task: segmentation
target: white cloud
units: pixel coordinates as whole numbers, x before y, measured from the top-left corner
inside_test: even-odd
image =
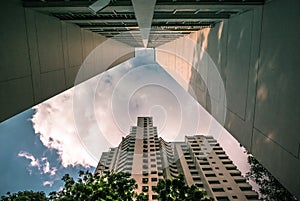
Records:
[[[78,136],[72,107],[73,103],[73,99],[72,98],[74,89],[71,89],[58,96],[52,98],[34,107],[36,111],[32,119],[33,125],[35,132],[39,134],[41,140],[44,145],[51,149],[56,149],[60,157],[63,166],[66,167],[69,165],[75,165],[79,164],[85,167],[91,166],[95,166],[95,162],[92,157],[89,156],[82,144]]]
[[[35,157],[31,154],[27,152],[23,151],[20,151],[18,154],[19,157],[23,157],[27,159],[31,160],[29,167],[37,167],[40,174],[49,174],[50,176],[54,176],[56,174],[57,168],[55,167],[50,167],[50,164],[47,158],[45,157],[43,157],[39,159]],[[33,170],[28,168],[29,174],[31,175],[33,171],[31,171]]]
[[[52,186],[54,182],[52,181],[44,181],[43,184],[43,186],[49,185],[51,187]]]
[[[23,157],[27,159],[31,160],[30,165],[32,167],[38,167],[40,170],[40,165],[39,160],[34,157],[34,156],[27,152],[22,151],[18,153],[19,158],[20,157]]]
[[[198,126],[210,126],[205,124],[198,125],[198,121],[200,117],[205,119],[208,114],[199,109],[198,103],[193,100],[164,70],[155,64],[145,65],[145,59],[133,59],[124,63],[120,66],[109,70],[81,84],[34,107],[36,111],[32,119],[35,132],[39,135],[43,144],[49,148],[57,151],[64,167],[77,165],[81,165],[85,167],[91,166],[95,167],[100,158],[102,152],[107,151],[109,147],[117,146],[121,140],[121,137],[127,135],[131,126],[136,125],[136,116],[154,114],[154,123],[158,126],[159,134],[167,140],[183,140],[185,135],[192,135],[203,129]],[[190,116],[193,116],[193,121],[190,121]]]

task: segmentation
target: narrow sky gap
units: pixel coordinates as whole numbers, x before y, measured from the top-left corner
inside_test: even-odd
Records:
[[[249,168],[244,150],[234,138],[212,118],[210,114],[200,105],[162,68],[154,62],[153,52],[147,51],[137,53],[137,57],[130,60],[48,100],[17,116],[0,124],[0,132],[3,133],[1,143],[1,161],[7,161],[1,164],[1,171],[6,175],[3,179],[0,190],[1,195],[8,191],[12,192],[27,189],[43,190],[47,192],[54,190],[58,190],[61,184],[60,177],[67,172],[76,175],[77,170],[86,168],[92,170],[96,166],[102,152],[118,145],[122,137],[128,134],[131,125],[135,125],[136,116],[149,115],[154,117],[154,122],[158,127],[159,133],[166,141],[182,140],[185,135],[203,134],[212,135],[220,133],[217,139],[226,152],[242,172],[244,174]],[[91,96],[95,102],[91,104],[81,104],[75,101],[76,92],[85,93],[83,95],[87,97]],[[89,90],[89,86],[98,84],[95,94]],[[10,176],[17,174],[19,179],[12,180]],[[77,117],[75,109],[83,115]],[[23,143],[17,145],[14,139]],[[195,117],[194,122],[190,120],[191,116]],[[92,105],[92,109],[86,108]],[[10,131],[14,135],[8,135]]]

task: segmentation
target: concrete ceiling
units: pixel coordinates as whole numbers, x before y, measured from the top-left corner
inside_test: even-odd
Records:
[[[157,0],[155,6],[150,34],[149,38],[148,47],[156,47],[192,32],[208,27],[212,27],[217,23],[234,15],[242,13],[256,6],[264,4],[264,0],[175,0]],[[135,47],[142,47],[143,43],[135,12],[131,0],[111,0],[109,4],[104,8],[96,13],[90,10],[89,6],[93,4],[96,0],[23,0],[23,6],[58,18],[63,21],[76,24],[82,28],[98,33],[106,37],[113,37],[117,40],[121,41]]]

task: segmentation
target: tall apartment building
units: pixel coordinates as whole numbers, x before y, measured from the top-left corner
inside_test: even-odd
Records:
[[[189,185],[195,185],[206,190],[208,195],[219,201],[235,201],[258,200],[258,195],[247,182],[240,172],[213,137],[200,135],[190,136],[186,136],[184,142],[167,142],[158,137],[157,129],[153,124],[152,117],[138,117],[137,126],[132,126],[129,135],[123,138],[119,146],[103,153],[96,170],[101,174],[105,172],[112,171],[117,172],[121,171],[130,173],[131,177],[135,179],[138,185],[137,191],[147,193],[150,200],[157,200],[157,195],[152,191],[152,187],[157,185],[159,179],[173,178],[180,174],[184,174],[185,182]]]

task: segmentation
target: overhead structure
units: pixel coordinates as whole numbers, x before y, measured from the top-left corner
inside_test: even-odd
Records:
[[[144,47],[146,48],[148,45],[149,38],[151,27],[154,11],[156,0],[132,0],[133,7],[137,22],[139,27],[142,40]]]
[[[31,8],[42,13],[56,17],[63,21],[76,24],[82,28],[90,30],[109,38],[114,37],[115,39],[135,47],[156,47],[168,42],[172,41],[177,38],[208,27],[212,27],[217,23],[234,15],[236,15],[263,4],[265,0],[225,0],[221,1],[217,0],[179,0],[175,1],[171,0],[132,0],[103,0],[99,1],[89,0],[53,0],[49,1],[33,0],[23,0],[23,6],[27,8]],[[147,9],[141,9],[142,6]],[[93,12],[90,8],[94,8]],[[151,27],[148,26],[151,22]]]
[[[294,173],[300,169],[299,104],[300,97],[298,92],[299,80],[297,76],[300,72],[298,66],[300,59],[298,55],[300,43],[298,22],[300,18],[299,11],[300,0],[255,0],[156,0],[149,34],[142,37],[140,32],[142,27],[139,16],[147,13],[138,14],[131,0],[8,0],[1,3],[1,32],[0,36],[2,44],[0,48],[0,120],[3,121],[73,86],[74,82],[83,62],[95,48],[101,47],[98,61],[109,60],[113,62],[93,69],[93,73],[84,74],[90,77],[102,72],[134,56],[134,47],[143,47],[143,37],[148,48],[155,48],[156,52],[163,48],[179,54],[184,53],[192,56],[187,60],[203,71],[199,72],[193,68],[184,75],[183,60],[164,54],[154,56],[157,62],[161,57],[166,61],[165,65],[180,66],[174,70],[188,80],[188,86],[193,87],[197,100],[209,113],[213,101],[219,100],[218,93],[208,93],[201,79],[200,73],[209,80],[208,85],[219,87],[211,80],[212,73],[205,68],[207,64],[215,64],[224,82],[227,100],[225,128],[246,148],[286,187],[299,198],[300,175]],[[194,49],[182,42],[186,39],[192,39],[196,45]],[[203,48],[212,59],[206,60],[200,52]],[[106,41],[113,41],[114,46],[107,48],[103,46]],[[111,37],[115,40],[106,40]],[[146,15],[151,16],[152,11]]]

